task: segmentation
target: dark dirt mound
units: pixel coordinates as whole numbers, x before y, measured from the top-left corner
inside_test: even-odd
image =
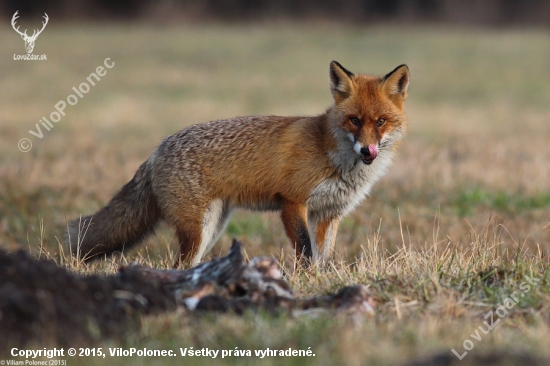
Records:
[[[415,361],[402,366],[528,366],[544,366],[548,365],[548,361],[536,357],[525,353],[510,353],[506,352],[500,353],[478,354],[467,355],[461,360],[460,360],[450,352],[443,354],[438,354],[431,357]]]
[[[138,314],[147,314],[176,308],[176,303],[173,296],[156,282],[136,272],[122,272],[114,276],[80,276],[72,273],[50,261],[34,259],[24,251],[9,254],[0,250],[0,352],[10,346],[22,346],[30,342],[46,345],[72,346],[89,344],[89,340],[121,336],[139,320]]]
[[[237,315],[261,309],[274,314],[285,312],[295,316],[302,316],[319,309],[356,316],[371,315],[377,305],[365,286],[348,286],[336,293],[308,298],[296,298],[289,286],[282,278],[282,274],[275,259],[267,257],[257,257],[247,262],[243,261],[240,242],[234,241],[228,255],[186,270],[166,270],[134,265],[121,268],[117,274],[110,276],[83,276],[72,273],[50,261],[34,259],[23,251],[9,254],[0,250],[0,353],[11,347],[21,347],[32,342],[44,346],[89,346],[91,341],[109,338],[123,338],[128,331],[137,330],[139,315],[155,313],[175,309],[179,306],[186,309],[188,314],[197,316],[205,312],[231,312]]]

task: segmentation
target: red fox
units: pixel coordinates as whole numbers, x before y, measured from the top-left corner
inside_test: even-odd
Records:
[[[74,253],[86,260],[133,247],[154,231],[158,222],[163,219],[175,228],[180,247],[178,262],[199,263],[204,254],[210,250],[224,230],[232,211],[237,208],[280,211],[286,233],[294,247],[298,258],[305,258],[314,263],[324,262],[333,248],[340,220],[359,204],[390,165],[394,150],[406,131],[406,118],[403,105],[408,94],[409,68],[402,64],[383,77],[354,74],[334,60],[330,65],[330,85],[334,103],[324,114],[309,117],[252,116],[221,120],[190,126],[163,140],[146,162],[141,165],[132,179],[98,213],[69,222],[66,239]]]

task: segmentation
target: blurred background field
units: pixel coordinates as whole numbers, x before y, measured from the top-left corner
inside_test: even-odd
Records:
[[[183,344],[254,347],[270,345],[276,336],[280,347],[317,345],[318,354],[351,364],[399,362],[458,346],[478,324],[487,310],[463,301],[497,303],[517,286],[518,278],[502,282],[502,293],[468,277],[476,271],[486,271],[494,265],[513,266],[520,272],[546,276],[550,243],[550,36],[544,19],[544,3],[537,14],[516,17],[438,18],[428,24],[408,13],[381,15],[378,22],[366,14],[346,23],[344,13],[335,20],[325,16],[282,17],[266,22],[204,14],[195,19],[171,17],[160,11],[147,20],[143,10],[130,17],[100,9],[101,23],[91,15],[81,14],[72,22],[67,11],[51,7],[50,22],[36,42],[34,54],[47,54],[47,61],[13,61],[13,54],[25,54],[23,40],[8,26],[15,2],[3,4],[0,61],[0,246],[12,250],[22,247],[58,260],[66,221],[98,210],[125,184],[163,138],[189,125],[216,119],[252,114],[313,115],[321,113],[332,103],[328,74],[329,61],[336,60],[353,72],[383,75],[404,62],[411,70],[410,96],[406,103],[410,129],[388,174],[376,185],[371,196],[343,222],[337,238],[336,257],[346,263],[370,270],[361,273],[347,267],[289,279],[301,295],[333,289],[343,283],[361,282],[373,285],[387,304],[377,321],[349,330],[346,322],[308,321],[289,324],[288,319],[246,318],[197,321],[180,319],[178,314],[145,320],[143,332],[128,339],[127,344],[178,346]],[[249,256],[274,255],[290,266],[292,251],[276,213],[237,212],[209,259],[225,253],[233,236],[242,239]],[[549,293],[543,288],[508,322],[509,332],[494,333],[481,347],[485,350],[521,349],[547,357]],[[116,65],[74,106],[66,106],[66,115],[41,139],[29,134],[39,120],[53,112],[55,103],[65,98],[108,57]],[[170,266],[177,247],[173,231],[163,226],[144,244],[128,254],[124,261],[138,260],[156,266]],[[433,279],[449,257],[436,257],[448,248],[470,259],[448,284]],[[72,268],[84,272],[113,272],[111,262]],[[24,29],[39,26],[42,11],[28,11],[30,18],[20,20]],[[32,150],[23,154],[16,146],[21,137],[32,140]],[[410,311],[396,309],[396,298],[413,304]],[[497,27],[484,27],[484,19]],[[364,347],[362,340],[376,347]]]
[[[336,250],[350,258],[358,253],[366,235],[380,229],[381,245],[393,250],[402,244],[400,222],[409,245],[468,244],[472,230],[482,232],[488,224],[501,232],[503,243],[512,248],[525,244],[546,249],[550,233],[548,229],[550,200],[550,133],[547,104],[550,99],[550,41],[547,32],[534,30],[499,30],[401,26],[344,27],[333,24],[205,25],[159,27],[145,24],[57,25],[52,22],[37,43],[35,53],[47,53],[47,62],[14,61],[11,56],[24,50],[22,40],[8,29],[1,31],[5,46],[1,52],[1,175],[1,242],[9,247],[35,245],[40,241],[55,249],[67,219],[93,212],[107,202],[122,185],[129,180],[162,138],[188,125],[216,119],[255,114],[308,115],[322,113],[332,102],[328,84],[328,64],[334,58],[353,71],[383,75],[402,63],[410,65],[412,79],[408,104],[409,132],[388,175],[376,187],[371,197],[343,222]],[[244,239],[251,254],[270,253],[289,249],[277,214],[240,213],[236,214],[221,242],[228,244],[232,235]],[[49,116],[58,100],[62,100],[108,57],[116,64],[75,106],[67,106],[65,117],[40,139],[29,134],[43,116]],[[148,242],[149,253],[176,247],[170,230],[162,230]],[[16,143],[25,136],[34,143],[31,152],[21,153]]]

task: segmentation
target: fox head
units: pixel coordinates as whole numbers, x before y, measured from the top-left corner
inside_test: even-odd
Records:
[[[376,77],[362,74],[356,75],[346,69],[336,61],[332,61],[330,65],[330,72],[331,90],[335,103],[331,111],[338,125],[338,130],[343,131],[347,139],[351,140],[354,152],[360,156],[364,164],[370,165],[376,158],[380,152],[393,147],[403,136],[406,128],[406,119],[403,107],[404,102],[408,95],[409,75],[409,68],[405,65],[401,65],[383,77]]]

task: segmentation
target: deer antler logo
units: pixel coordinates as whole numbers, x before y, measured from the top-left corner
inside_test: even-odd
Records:
[[[43,25],[42,29],[38,31],[35,29],[31,37],[26,34],[27,29],[23,32],[19,31],[19,25],[16,29],[16,19],[19,18],[17,10],[12,19],[11,24],[13,28],[17,33],[21,35],[25,43],[25,47],[28,54],[32,53],[37,38],[45,28],[47,24],[49,19],[46,12],[44,16],[45,22],[42,23]]]

